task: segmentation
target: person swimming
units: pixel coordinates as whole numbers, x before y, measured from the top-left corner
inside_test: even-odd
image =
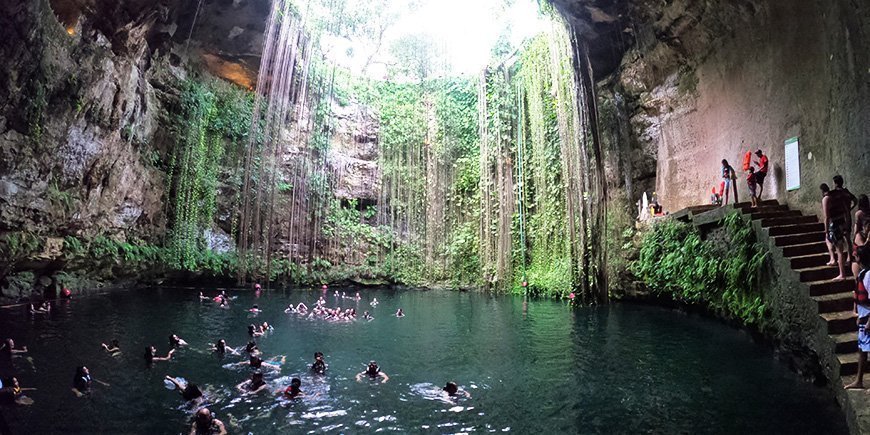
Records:
[[[283,392],[284,397],[291,399],[306,396],[301,390],[301,379],[297,378],[293,378],[290,384]]]
[[[175,388],[181,395],[185,401],[197,400],[203,397],[203,394],[201,390],[196,384],[188,382],[183,383],[177,378],[166,375],[164,380],[170,381],[175,387]]]
[[[268,369],[278,371],[281,369],[280,364],[286,363],[286,357],[282,357],[279,364],[274,364],[270,362],[265,362],[262,358],[257,355],[252,354],[249,358],[249,360],[238,363],[238,365],[248,365],[254,369]]]
[[[382,383],[386,383],[389,379],[388,375],[381,370],[376,361],[372,360],[369,363],[366,369],[356,375],[356,379],[358,382],[361,381],[363,376],[368,376],[371,380],[375,380],[379,378],[383,378]]]
[[[245,352],[253,355],[261,353],[255,341],[251,340],[247,344],[245,348]]]
[[[257,304],[254,304],[248,311],[251,313],[257,314],[261,312]]]
[[[376,298],[372,298],[374,299],[370,302],[370,306],[372,306],[373,307],[378,305],[379,303]]]
[[[271,325],[264,321],[259,327],[258,329],[261,335],[267,333],[265,332],[270,331],[274,330],[274,329]]]
[[[160,361],[166,361],[170,360],[172,356],[176,349],[170,349],[165,357],[156,356],[156,348],[153,346],[147,346],[144,356],[146,363],[149,367],[155,362]]]
[[[91,390],[92,382],[96,382],[104,386],[109,387],[109,384],[91,377],[89,370],[86,366],[80,366],[76,368],[76,373],[74,377],[72,390],[78,398],[90,393]]]
[[[249,336],[254,337],[258,337],[263,335],[262,331],[261,333],[258,327],[253,324],[250,324],[248,328],[248,332]]]
[[[121,350],[119,346],[119,342],[117,339],[113,339],[112,341],[111,339],[111,345],[108,345],[104,343],[101,343],[101,347],[111,354],[114,355],[121,352]]]
[[[22,394],[27,391],[36,391],[36,388],[25,388],[21,387],[17,378],[13,376],[5,379],[0,385],[0,406],[5,405],[29,405],[33,404],[33,400]]]
[[[448,396],[453,397],[460,395],[470,398],[471,396],[467,391],[460,389],[456,383],[451,381],[446,383],[445,387],[442,389]]]
[[[205,296],[202,291],[200,291],[199,294],[199,300],[204,301],[210,301],[213,299]]]
[[[227,431],[223,422],[216,418],[212,412],[207,408],[201,408],[195,415],[194,420],[191,426],[190,435],[226,435]]]
[[[406,316],[401,308],[398,308],[396,313],[395,314],[396,317],[399,318]]]
[[[310,371],[316,374],[323,375],[327,369],[327,365],[323,358],[323,354],[319,351],[314,353],[315,360],[310,369]]]
[[[13,356],[19,354],[27,353],[27,347],[23,346],[16,349],[14,340],[8,337],[0,348],[0,359],[7,361],[11,361]]]
[[[251,394],[256,394],[266,389],[267,385],[264,380],[262,372],[257,371],[252,374],[251,378],[237,385],[236,388],[241,392],[246,395]]]
[[[175,334],[171,334],[169,338],[169,341],[170,347],[174,349],[179,347],[188,345],[188,343]]]

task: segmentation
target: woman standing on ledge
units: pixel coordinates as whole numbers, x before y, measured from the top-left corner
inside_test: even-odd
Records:
[[[723,158],[722,163],[722,177],[724,186],[722,196],[723,197],[722,206],[728,205],[730,191],[731,191],[733,185],[734,197],[734,203],[738,203],[738,197],[736,185],[736,173],[733,167],[729,164],[727,160]]]

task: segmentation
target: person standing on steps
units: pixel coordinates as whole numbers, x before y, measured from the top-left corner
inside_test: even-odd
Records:
[[[868,288],[870,288],[870,274],[867,273],[870,266],[870,248],[866,247],[860,247],[857,253],[862,269],[856,278],[856,287],[854,293],[854,311],[857,315],[859,356],[858,361],[858,369],[855,381],[845,386],[846,389],[864,389],[863,378],[867,357],[867,352],[870,352],[870,336],[868,332],[870,320],[870,295],[868,295]]]
[[[769,160],[767,156],[763,154],[762,150],[758,149],[756,152],[756,156],[760,159],[755,162],[759,169],[756,172],[756,179],[758,186],[758,193],[757,197],[760,202],[761,200],[764,189],[764,180],[768,174],[769,166]]]
[[[863,220],[863,228],[856,232],[852,247],[852,262],[851,264],[853,276],[857,277],[861,271],[862,267],[858,259],[857,251],[866,245],[869,237],[870,239],[870,220]]]
[[[758,186],[756,174],[753,167],[748,168],[747,184],[750,195],[751,203],[751,207],[755,208],[758,206],[757,199],[757,186]]]
[[[730,191],[731,191],[733,185],[734,193],[734,203],[736,204],[738,201],[736,186],[736,173],[733,167],[729,164],[727,160],[723,158],[722,163],[722,178],[724,187],[722,197],[722,206],[728,205]]]
[[[848,254],[848,240],[844,231],[848,209],[844,207],[843,194],[833,189],[823,196],[822,201],[823,223],[824,221],[826,232],[826,239],[833,248],[829,251],[831,254],[831,260],[826,264],[830,266],[838,264],[839,274],[833,281],[841,281],[845,278],[844,261]],[[827,187],[824,183],[820,188],[824,193]],[[834,251],[837,255],[837,260],[834,262]]]
[[[846,225],[844,231],[847,240],[851,240],[853,222],[852,221],[851,210],[853,210],[858,203],[858,199],[849,190],[844,187],[844,181],[842,175],[836,175],[832,178],[835,186],[833,190],[837,193],[840,199],[843,203],[843,207],[845,211]],[[851,262],[851,255],[847,251],[847,256],[846,261]]]

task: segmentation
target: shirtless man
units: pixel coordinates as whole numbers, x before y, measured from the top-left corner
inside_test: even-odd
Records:
[[[831,260],[827,265],[833,265],[833,254],[836,253],[836,262],[839,270],[839,274],[833,281],[841,281],[845,279],[844,261],[848,254],[849,243],[846,234],[847,219],[849,212],[848,208],[845,204],[845,195],[842,190],[830,190],[822,199],[822,204],[823,220],[825,224],[826,232],[826,239],[833,248]]]

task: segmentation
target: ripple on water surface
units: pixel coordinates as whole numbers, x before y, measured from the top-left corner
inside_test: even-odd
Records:
[[[375,320],[338,323],[283,312],[289,302],[313,305],[321,291],[264,292],[261,297],[240,291],[228,310],[198,299],[197,292],[164,288],[124,292],[56,304],[51,316],[32,317],[20,309],[0,309],[0,331],[31,349],[27,358],[15,358],[14,370],[24,386],[36,387],[33,406],[1,410],[12,428],[30,433],[71,432],[96,433],[176,433],[186,430],[192,409],[162,384],[164,375],[182,376],[206,391],[207,405],[235,433],[313,432],[317,433],[392,432],[467,433],[471,432],[560,433],[664,432],[711,433],[845,433],[844,418],[826,391],[804,383],[775,362],[771,352],[752,343],[746,335],[715,322],[652,307],[621,305],[574,310],[552,301],[531,301],[524,311],[522,299],[471,292],[361,290],[362,301],[326,294],[328,305],[372,311]],[[240,354],[217,358],[209,349],[220,337],[236,348],[248,342],[247,325],[265,321],[276,329],[257,340],[266,360],[280,366],[280,371],[265,370],[268,391],[255,396],[241,396],[235,387],[253,372]],[[75,399],[69,389],[76,365],[88,365],[94,377],[111,385],[96,385],[90,397]],[[152,344],[165,355],[173,332],[191,344],[177,351],[172,360],[146,369],[142,357],[145,347]],[[355,381],[355,376],[373,358],[390,378],[388,382]],[[324,352],[329,368],[325,377],[307,372],[315,351]],[[301,378],[304,397],[288,400],[279,394],[295,376]],[[118,337],[124,352],[113,358],[99,348],[99,344]],[[455,381],[470,397],[449,397],[440,390],[447,381]],[[264,311],[254,316],[246,310],[255,302]],[[392,316],[400,306],[407,315],[403,319]],[[375,296],[381,304],[368,304]]]

